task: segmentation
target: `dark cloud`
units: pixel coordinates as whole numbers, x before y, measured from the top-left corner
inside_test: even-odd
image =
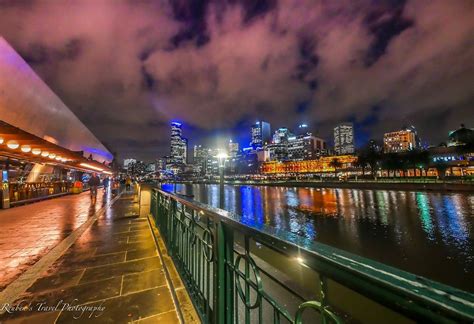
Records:
[[[353,120],[362,140],[381,136],[384,131],[396,129],[407,123],[417,126],[422,137],[436,143],[445,140],[447,132],[462,122],[474,126],[473,102],[474,46],[472,39],[474,26],[472,1],[418,0],[401,1],[345,0],[338,1],[296,0],[111,1],[103,0],[78,1],[0,1],[0,32],[48,84],[95,134],[123,157],[135,155],[139,158],[152,159],[168,153],[169,120],[179,119],[186,124],[185,132],[191,143],[214,142],[221,138],[249,136],[248,126],[257,119],[268,119],[274,128],[282,126],[293,127],[302,122],[313,125],[321,136],[330,139],[335,122]]]
[[[415,22],[411,19],[403,16],[405,1],[390,1],[384,7],[383,2],[378,6],[368,12],[364,19],[364,23],[367,27],[373,37],[373,38],[365,57],[365,63],[369,66],[375,63],[385,52],[390,42],[398,35],[408,28],[412,27]]]

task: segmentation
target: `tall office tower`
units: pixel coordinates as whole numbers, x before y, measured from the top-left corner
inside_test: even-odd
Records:
[[[130,158],[126,159],[124,159],[124,164],[123,162],[124,169],[128,169],[128,166],[132,164],[135,164],[137,162],[136,159]]]
[[[205,174],[208,156],[209,156],[209,150],[201,145],[195,145],[194,148],[193,158],[193,162],[196,167],[199,174]]]
[[[336,154],[352,154],[355,152],[354,143],[354,132],[352,123],[342,123],[334,128],[334,145]]]
[[[411,126],[398,131],[386,133],[384,135],[384,153],[392,153],[405,152],[419,147],[419,140],[415,128]]]
[[[239,149],[239,143],[235,142],[234,143],[231,139],[228,144],[228,155],[231,157],[236,157],[238,155]]]
[[[170,147],[171,155],[170,153],[171,159],[171,163],[176,164],[186,164],[187,148],[187,139],[182,137],[182,124],[178,122],[171,122],[171,143]]]
[[[271,140],[271,131],[270,124],[267,122],[261,121],[257,121],[251,128],[251,145],[254,149],[263,147],[264,143],[269,143]]]
[[[288,160],[293,161],[305,160],[309,160],[314,159],[322,155],[326,150],[326,144],[324,140],[320,138],[314,136],[310,133],[306,133],[306,135],[302,135],[290,137],[288,142],[287,147]]]
[[[275,131],[274,135],[273,133],[273,138],[272,142],[275,144],[283,143],[287,142],[289,137],[293,137],[294,135],[290,132],[288,128],[284,127],[282,127]]]

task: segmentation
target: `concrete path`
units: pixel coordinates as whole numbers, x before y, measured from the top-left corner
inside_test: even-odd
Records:
[[[11,286],[17,285],[28,276],[36,276],[34,281],[6,307],[2,305],[4,313],[0,317],[0,323],[126,323],[130,322],[149,323],[179,323],[180,319],[159,258],[147,217],[139,217],[139,207],[134,194],[123,194],[110,206],[105,205],[98,215],[93,212],[109,201],[111,197],[100,198],[95,208],[90,206],[88,195],[70,196],[21,207],[5,212],[14,213],[19,217],[4,222],[8,227],[8,233],[14,234],[14,240],[21,242],[23,236],[28,243],[18,248],[6,238],[2,241],[10,247],[11,252],[4,254],[2,261],[12,258],[8,264],[14,274],[4,281],[4,292],[10,291]],[[44,250],[35,254],[31,253],[30,263],[39,258],[38,264],[48,258],[56,248],[54,244],[63,238],[67,239],[80,229],[84,230],[56,260],[41,273],[29,274],[36,264],[21,263],[26,259],[15,259],[15,255],[21,251],[36,251],[35,239]],[[85,223],[89,217],[98,217],[91,225]],[[14,260],[18,260],[20,269],[16,269]],[[89,225],[87,229],[80,228],[81,224]],[[42,227],[48,234],[41,234]],[[3,226],[0,232],[4,238]],[[38,225],[30,224],[30,219]],[[13,231],[16,223],[17,231]],[[64,240],[56,246],[64,244]],[[54,235],[55,240],[49,239]],[[4,216],[0,213],[0,219]]]

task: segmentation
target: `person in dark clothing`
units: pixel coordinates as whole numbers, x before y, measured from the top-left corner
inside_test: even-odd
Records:
[[[107,192],[109,188],[110,182],[110,181],[109,177],[105,177],[105,179],[103,181],[104,188],[104,192]]]
[[[97,193],[98,186],[100,185],[100,180],[96,173],[93,173],[91,177],[88,182],[88,184],[90,188],[91,200],[95,202],[96,201]]]

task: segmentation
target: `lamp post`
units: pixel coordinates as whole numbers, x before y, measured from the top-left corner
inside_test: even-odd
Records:
[[[220,152],[217,156],[219,163],[219,173],[220,177],[219,186],[220,190],[219,191],[219,208],[223,209],[224,207],[224,172],[225,162],[228,157],[228,155],[224,152]]]

